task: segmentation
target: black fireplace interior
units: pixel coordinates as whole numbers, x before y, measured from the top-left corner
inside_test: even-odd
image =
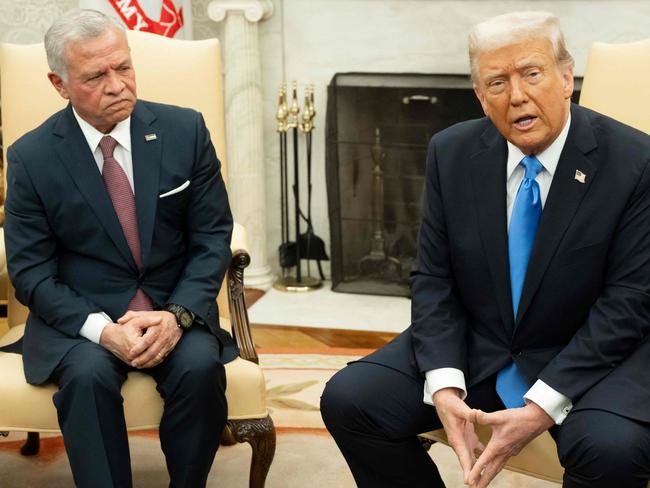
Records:
[[[331,239],[332,290],[343,292],[384,295],[409,296],[408,277],[416,256],[416,241],[421,211],[427,145],[433,134],[458,122],[484,116],[480,106],[475,97],[469,77],[452,75],[388,74],[345,73],[335,75],[328,88],[326,126],[326,170]]]

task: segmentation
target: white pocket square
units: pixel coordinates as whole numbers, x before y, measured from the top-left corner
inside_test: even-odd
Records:
[[[190,180],[188,180],[185,182],[180,186],[165,193],[160,195],[159,198],[164,198],[173,195],[182,191],[186,189],[190,184]]]

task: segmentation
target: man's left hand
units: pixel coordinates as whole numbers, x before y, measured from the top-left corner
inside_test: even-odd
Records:
[[[536,437],[554,425],[553,419],[542,409],[534,403],[530,402],[526,407],[503,410],[490,413],[486,413],[479,410],[474,410],[474,423],[490,426],[492,430],[492,435],[485,449],[474,465],[469,475],[468,484],[473,488],[485,488],[502,469],[510,457],[519,453],[523,447]]]
[[[161,319],[159,324],[147,328],[139,341],[130,351],[131,365],[139,369],[151,368],[161,363],[165,358],[174,348],[182,336],[182,331],[178,326],[176,318],[172,313],[165,311],[129,311],[116,322],[121,325],[131,321],[140,321],[147,317],[155,316]]]

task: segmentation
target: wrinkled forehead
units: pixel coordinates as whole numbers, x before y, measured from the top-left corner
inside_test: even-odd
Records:
[[[68,68],[72,67],[91,66],[105,64],[120,64],[126,61],[130,61],[130,50],[126,36],[122,31],[115,29],[110,29],[96,37],[87,39],[71,40],[65,43],[65,58]]]
[[[547,38],[534,38],[511,43],[488,49],[483,49],[477,53],[477,66],[479,72],[482,76],[486,74],[517,70],[517,71],[524,70],[531,67],[557,67],[552,44]]]

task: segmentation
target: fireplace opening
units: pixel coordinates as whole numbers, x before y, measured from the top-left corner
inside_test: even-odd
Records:
[[[334,76],[328,88],[326,123],[326,173],[331,242],[331,265],[332,287],[334,291],[367,294],[409,296],[408,277],[416,257],[416,244],[422,206],[427,146],[433,134],[458,122],[484,116],[474,93],[469,76],[451,75],[341,73]]]

